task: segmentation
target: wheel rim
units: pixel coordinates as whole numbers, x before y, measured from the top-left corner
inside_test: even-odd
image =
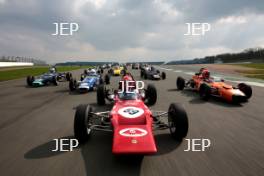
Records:
[[[87,134],[89,135],[91,132],[91,128],[87,127]]]
[[[176,127],[174,123],[175,122],[169,122],[169,125],[171,133],[176,133]]]

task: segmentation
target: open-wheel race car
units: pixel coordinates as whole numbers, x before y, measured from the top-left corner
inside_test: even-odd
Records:
[[[100,112],[94,112],[92,107],[87,104],[82,104],[77,107],[74,120],[74,133],[76,138],[81,143],[86,142],[94,131],[100,131],[113,132],[113,138],[112,153],[117,154],[153,154],[157,152],[157,149],[154,137],[154,132],[152,131],[169,129],[171,134],[176,140],[180,141],[187,135],[188,129],[188,119],[185,111],[179,104],[171,103],[167,112],[156,111],[156,112],[150,110],[147,106],[155,104],[157,97],[157,93],[155,87],[152,85],[148,85],[146,89],[141,91],[134,89],[130,92],[119,92],[115,91],[112,93],[102,85],[97,88],[97,103],[100,105],[104,105],[106,99],[113,103],[112,111]],[[168,122],[164,122],[165,119]]]
[[[70,81],[71,77],[72,79],[72,74],[69,72],[64,72],[62,73],[57,73],[56,77],[57,81],[61,82],[62,81]]]
[[[92,91],[100,85],[104,83],[109,84],[110,82],[110,78],[106,73],[105,78],[103,81],[102,75],[97,73],[96,70],[92,70],[88,72],[84,75],[83,73],[81,76],[80,81],[78,81],[75,79],[71,79],[69,83],[69,87],[70,91],[77,91],[80,93],[84,93],[90,91]]]
[[[40,87],[44,86],[53,85],[57,86],[58,85],[56,77],[56,75],[51,73],[46,73],[44,74],[36,77],[34,76],[27,76],[26,81],[28,86],[33,87]]]
[[[62,81],[70,81],[72,74],[69,72],[62,72],[64,73],[57,72],[56,68],[54,67],[53,67],[49,69],[49,72],[43,74],[35,77],[36,76],[30,76],[32,75],[27,76],[26,81],[28,86],[33,87],[38,87],[50,85],[58,85],[57,81],[61,82]]]
[[[108,73],[113,76],[119,76],[124,75],[126,71],[126,67],[124,66],[114,65],[116,66],[114,66],[108,70]]]
[[[142,68],[140,74],[142,78],[146,79],[155,80],[166,79],[166,73],[164,72],[160,72],[159,70],[152,66],[146,66]]]
[[[237,87],[235,87],[226,83],[223,79],[217,80],[216,80],[211,77],[210,78],[210,73],[207,69],[203,68],[202,68],[199,73],[196,73],[189,81],[185,81],[185,79],[181,77],[178,77],[176,81],[176,85],[179,90],[182,90],[187,87],[198,91],[200,96],[202,100],[208,100],[211,96],[218,97],[219,97],[229,102],[236,103],[240,103],[247,102],[248,100],[252,95],[252,87],[244,83],[239,83]]]

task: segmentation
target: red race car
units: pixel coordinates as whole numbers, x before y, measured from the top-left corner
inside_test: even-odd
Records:
[[[115,154],[153,154],[157,152],[153,131],[156,130],[160,130],[169,129],[171,134],[175,139],[180,141],[187,135],[188,129],[188,120],[186,112],[179,104],[171,103],[167,112],[156,111],[158,112],[152,112],[145,104],[151,105],[155,104],[157,97],[157,93],[155,87],[152,85],[148,85],[146,90],[139,90],[133,87],[129,92],[117,92],[117,90],[112,93],[108,90],[105,89],[104,84],[97,88],[97,103],[100,105],[104,105],[106,99],[113,103],[112,111],[102,112],[93,112],[92,107],[86,104],[79,105],[76,110],[74,122],[74,131],[76,139],[81,143],[86,142],[93,131],[106,131],[113,132],[113,139],[112,152]],[[167,117],[167,123],[161,122],[161,117]],[[130,77],[131,81],[134,78]]]
[[[207,100],[212,96],[219,97],[229,102],[237,103],[241,103],[249,101],[248,100],[252,95],[252,88],[248,85],[244,83],[240,83],[237,87],[233,87],[233,86],[226,83],[225,83],[223,79],[219,80],[215,80],[211,77],[210,76],[210,72],[205,68],[201,68],[199,73],[196,73],[187,83],[184,78],[180,77],[178,77],[176,81],[176,85],[179,90],[183,90],[186,86],[187,87],[194,89],[198,91],[202,99]]]

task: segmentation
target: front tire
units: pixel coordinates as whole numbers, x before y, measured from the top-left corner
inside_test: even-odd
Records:
[[[238,85],[238,89],[243,92],[246,96],[247,99],[251,98],[252,94],[252,90],[251,86],[248,85],[244,83],[239,83]]]
[[[199,90],[199,94],[201,99],[207,101],[209,100],[211,94],[211,90],[209,86],[207,84],[203,83],[202,85],[201,83]]]
[[[168,122],[171,135],[177,140],[181,141],[186,136],[188,132],[188,128],[189,124],[188,123],[188,119],[186,111],[180,105],[173,103],[171,104],[170,105],[168,111]]]
[[[147,104],[150,105],[150,106],[155,104],[157,100],[157,91],[154,85],[152,84],[150,84],[147,86],[146,95]]]
[[[183,90],[185,86],[185,79],[181,77],[178,77],[176,83],[177,89],[179,90]]]
[[[74,124],[74,132],[75,138],[80,142],[78,143],[83,143],[87,141],[91,133],[91,129],[89,127],[89,123],[91,116],[92,109],[89,105],[83,104],[82,104],[78,106],[75,113]]]
[[[161,77],[164,81],[166,78],[166,73],[164,72],[161,73]]]
[[[100,105],[105,105],[105,94],[104,85],[99,85],[97,89],[97,104]]]

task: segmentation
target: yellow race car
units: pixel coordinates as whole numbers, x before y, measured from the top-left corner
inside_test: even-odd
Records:
[[[109,73],[114,76],[120,76],[120,75],[125,73],[125,68],[123,67],[117,66],[115,66],[109,70]]]

